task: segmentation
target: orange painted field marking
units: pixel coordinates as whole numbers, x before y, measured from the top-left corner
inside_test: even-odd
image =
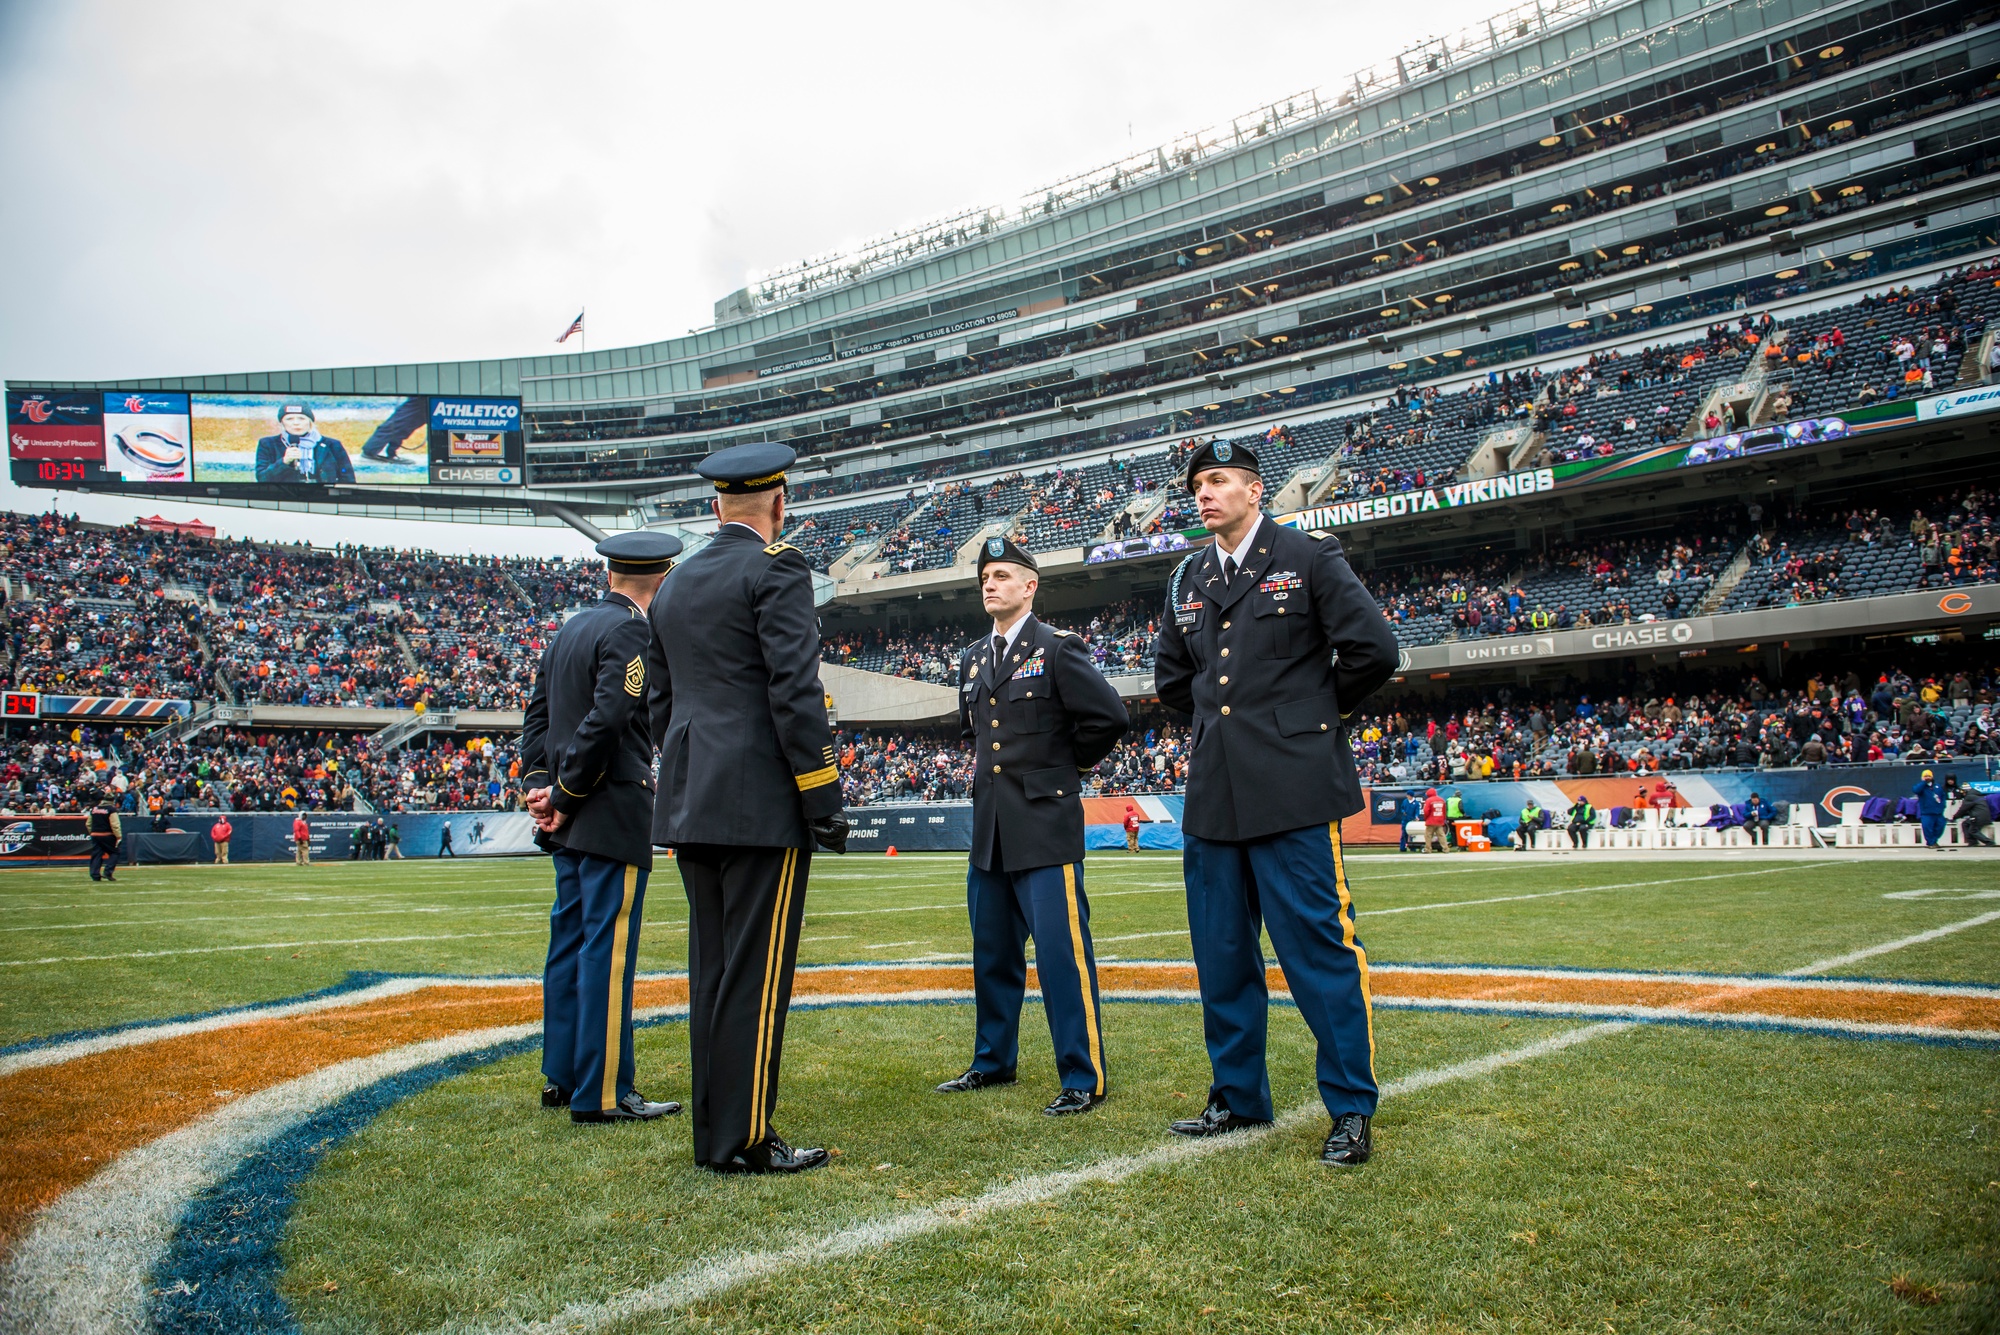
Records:
[[[536,1021],[540,1013],[540,986],[534,981],[473,986],[442,980],[415,993],[196,1033],[175,1035],[0,1076],[0,1099],[12,1112],[0,1132],[0,1243],[15,1237],[32,1213],[88,1178],[117,1155],[191,1123],[228,1101],[346,1060],[460,1032]],[[1569,976],[1555,971],[1467,970],[1379,965],[1372,970],[1373,993],[1380,1002],[1637,1008],[1652,1012],[1894,1025],[2000,1036],[2000,993],[1874,984],[1803,986],[1781,980]],[[969,965],[888,965],[802,967],[793,992],[799,1005],[857,996],[969,997],[974,979]],[[1192,964],[1107,962],[1099,965],[1100,988],[1106,997],[1191,996],[1198,987]],[[635,988],[635,1009],[685,1006],[688,984],[683,976],[641,977]],[[1288,995],[1283,972],[1273,967],[1267,981],[1274,996]]]

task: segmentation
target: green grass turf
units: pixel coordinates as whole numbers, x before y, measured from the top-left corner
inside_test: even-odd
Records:
[[[128,869],[115,886],[93,885],[78,871],[19,871],[0,878],[0,1042],[295,995],[340,981],[350,971],[537,975],[545,948],[550,882],[547,862],[527,859],[484,862]],[[2000,908],[1994,899],[1888,899],[1885,893],[1933,887],[2000,892],[2000,863],[1967,857],[1857,863],[1567,860],[1521,865],[1382,855],[1354,858],[1351,869],[1363,938],[1375,960],[1777,972]],[[857,857],[814,860],[800,959],[821,962],[948,957],[969,951],[961,859]],[[1100,959],[1188,958],[1189,948],[1177,856],[1105,854],[1089,860],[1085,876]],[[1844,968],[1852,974],[2000,982],[2000,922]],[[676,873],[665,863],[650,888],[640,960],[647,971],[684,968],[686,907]]]
[[[1320,1120],[1255,1146],[989,1217],[976,1225],[775,1279],[628,1328],[752,1330],[1970,1330],[2000,1327],[2000,1157],[1994,1146],[2000,1059],[1990,1052],[1752,1032],[1639,1028],[1487,1076],[1385,1102],[1374,1164],[1346,1175],[1313,1166]],[[309,1331],[429,1330],[442,1323],[534,1319],[672,1276],[703,1257],[783,1246],[799,1237],[1163,1143],[1166,1119],[1199,1108],[1208,1081],[1197,1007],[1118,1004],[1105,1021],[1113,1099],[1088,1117],[1052,1123],[1038,1113],[1056,1083],[1039,1011],[1028,1008],[1020,1086],[957,1099],[927,1092],[969,1055],[971,1009],[955,1005],[800,1011],[790,1019],[778,1126],[798,1141],[838,1147],[834,1166],[800,1180],[717,1179],[691,1167],[685,1120],[586,1130],[536,1108],[537,1057],[525,1054],[449,1081],[399,1105],[334,1152],[303,1188],[285,1247],[284,1293]],[[64,871],[0,877],[0,962],[0,978],[0,1034],[8,1039],[294,995],[359,970],[533,975],[545,946],[546,862],[129,870],[113,888]],[[1379,856],[1352,859],[1362,932],[1375,959],[1776,972],[1993,912],[1994,898],[1885,898],[1915,888],[2000,891],[2000,865],[1968,857],[1858,863],[1568,860],[1525,864]],[[967,951],[960,859],[817,859],[801,951],[807,962],[947,957]],[[1111,854],[1087,864],[1100,957],[1187,958],[1177,858]],[[1573,1024],[1387,1010],[1376,1017],[1384,1080],[1535,1042]],[[1849,973],[2000,982],[2000,921],[1859,962]],[[685,905],[671,865],[662,865],[642,945],[643,969],[683,967]],[[1294,1011],[1275,1011],[1272,1081],[1281,1109],[1312,1101],[1310,1040]],[[640,1033],[641,1088],[657,1098],[686,1094],[687,1032],[676,1024]],[[1898,1275],[1934,1288],[1941,1301],[1921,1307],[1891,1292]]]

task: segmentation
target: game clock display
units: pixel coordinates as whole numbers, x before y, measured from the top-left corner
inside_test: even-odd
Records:
[[[117,482],[118,477],[107,469],[101,461],[74,459],[16,459],[10,460],[10,476],[15,485],[63,486],[74,487]]]
[[[39,695],[33,692],[8,691],[0,694],[0,715],[9,718],[35,718],[39,716]]]

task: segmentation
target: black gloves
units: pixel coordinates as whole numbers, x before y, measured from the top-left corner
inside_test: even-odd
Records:
[[[816,843],[822,848],[838,854],[844,854],[850,826],[842,815],[830,815],[809,820],[809,829]]]

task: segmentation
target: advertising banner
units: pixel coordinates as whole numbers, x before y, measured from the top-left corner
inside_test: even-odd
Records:
[[[114,391],[103,394],[102,414],[106,468],[127,482],[188,484],[192,479],[189,395],[146,391]]]
[[[281,395],[244,393],[197,393],[191,396],[195,456],[193,480],[198,483],[322,487],[334,485],[417,486],[428,485],[427,433],[431,403],[427,396],[332,394]]]
[[[43,862],[54,860],[79,861],[87,859],[90,849],[86,818],[81,815],[62,816],[31,816],[0,819],[0,864]]]
[[[63,460],[103,464],[106,455],[100,396],[94,392],[9,391],[7,398],[10,458],[14,460]]]
[[[1184,550],[1192,544],[1182,532],[1172,531],[1102,544],[1090,548],[1086,555],[1086,564],[1092,564]]]
[[[1937,395],[1917,401],[1917,418],[1922,421],[1936,421],[1951,417],[1963,417],[1985,412],[2000,410],[2000,386],[1989,385],[1963,391]]]
[[[515,398],[432,398],[430,413],[430,477],[432,482],[471,485],[520,485],[524,480],[525,453],[520,404]]]

